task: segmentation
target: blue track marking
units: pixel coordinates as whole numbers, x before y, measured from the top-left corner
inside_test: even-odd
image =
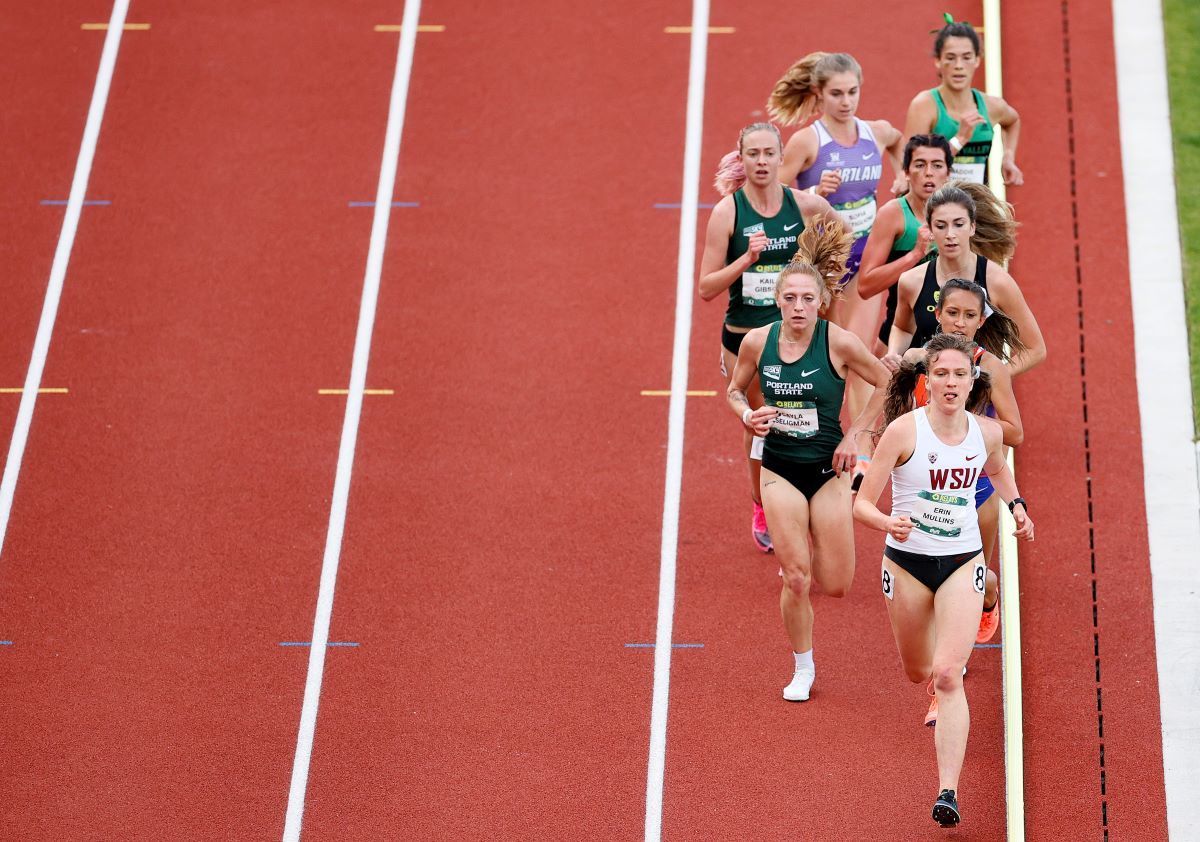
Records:
[[[1000,649],[1003,645],[999,643],[984,643],[982,644],[978,643],[974,645],[974,648],[979,649]]]
[[[420,202],[413,202],[393,201],[390,207],[401,208],[415,208],[420,206]],[[349,201],[348,206],[352,208],[365,207],[375,207],[375,201]]]
[[[4,641],[0,641],[0,645],[5,646],[11,646],[13,645],[13,641],[7,640],[2,640]]]

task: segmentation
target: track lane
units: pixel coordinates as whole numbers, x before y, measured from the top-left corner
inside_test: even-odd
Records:
[[[703,653],[683,653],[674,667],[664,826],[674,838],[771,838],[808,831],[816,838],[924,838],[936,831],[927,815],[937,788],[931,730],[920,725],[928,702],[923,686],[909,684],[900,666],[878,585],[882,535],[856,527],[857,567],[852,592],[843,600],[815,597],[818,677],[811,702],[795,706],[779,698],[793,668],[778,612],[778,562],[755,551],[749,542],[749,506],[743,462],[736,451],[737,426],[720,395],[689,416],[676,635],[705,642]],[[837,21],[764,19],[753,11],[717,3],[712,24],[735,26],[736,34],[711,39],[704,175],[707,181],[719,157],[733,147],[740,126],[762,118],[766,95],[790,62],[815,49],[850,52],[861,62],[865,78],[859,114],[903,126],[905,106],[917,90],[930,84],[924,21],[938,21],[941,10],[906,7],[902,17],[865,4],[847,4]],[[963,772],[960,800],[967,818],[959,833],[970,839],[1000,839],[1004,828],[1002,736],[999,651],[975,651],[967,684],[972,712],[971,742]],[[698,304],[693,332],[693,388],[721,388],[716,362],[723,303]],[[887,58],[864,47],[895,42],[899,36],[912,48]],[[763,40],[795,46],[792,50],[761,51]],[[879,199],[889,199],[890,167]]]
[[[1044,12],[1014,5],[1005,24],[1006,63],[1025,70],[1006,81],[1006,93],[1027,114],[1021,145],[1028,185],[1013,193],[1024,228],[1015,271],[1043,325],[1051,358],[1022,381],[1021,402],[1031,434],[1018,455],[1018,470],[1033,505],[1045,512],[1036,550],[1022,561],[1026,720],[1026,805],[1030,830],[1063,837],[1166,839],[1154,639],[1137,404],[1129,395],[1135,378],[1114,67],[1110,8],[1064,3]],[[1076,257],[1071,198],[1075,188],[1079,250]],[[1016,36],[1034,28],[1045,33],[1036,43]]]
[[[385,115],[340,92],[350,87],[385,103],[391,64],[395,50],[370,30],[389,10],[376,3],[353,18],[331,10],[283,19],[274,10],[225,5],[196,15],[156,8],[152,31],[124,43],[93,181],[96,190],[121,193],[123,215],[84,216],[45,381],[69,378],[77,388],[66,411],[36,416],[6,554],[5,611],[24,646],[9,665],[21,679],[8,693],[5,714],[18,736],[5,768],[25,770],[9,789],[26,808],[12,825],[23,838],[136,835],[184,827],[226,837],[275,835],[280,831],[304,673],[302,659],[277,645],[309,631],[340,418],[337,400],[316,395],[318,387],[345,383],[368,225],[347,206],[356,172],[373,179]]]
[[[652,209],[655,201],[677,201],[688,42],[661,29],[689,18],[686,4],[618,5],[596,19],[545,6],[471,11],[436,2],[423,5],[422,21],[448,27],[418,40],[397,196],[421,200],[419,212],[395,216],[384,273],[370,379],[398,394],[366,403],[332,628],[334,637],[363,640],[364,647],[327,672],[304,826],[316,838],[369,835],[388,825],[412,836],[632,837],[641,834],[653,654],[623,644],[653,640],[667,401],[639,396],[638,390],[668,385],[675,255],[669,247],[679,223],[673,212]]]
[[[65,208],[41,205],[42,200],[67,198],[103,43],[103,33],[81,32],[78,22],[93,12],[78,3],[32,4],[5,11],[4,33],[8,47],[0,57],[0,97],[5,104],[5,118],[0,124],[0,171],[5,172],[5,188],[0,194],[0,218],[5,220],[12,234],[0,241],[0,335],[0,387],[15,388],[23,386]],[[0,433],[7,449],[21,398],[19,394],[0,394]],[[63,387],[69,383],[42,384]]]

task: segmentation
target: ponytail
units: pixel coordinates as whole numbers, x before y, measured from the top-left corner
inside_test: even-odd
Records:
[[[862,71],[858,63],[850,54],[838,53],[813,52],[793,64],[776,84],[769,98],[766,108],[771,118],[782,125],[805,124],[817,113],[819,92],[834,74],[844,72],[853,72],[861,85]]]
[[[776,284],[776,296],[781,291],[787,278],[797,274],[804,274],[816,279],[821,298],[821,313],[825,311],[835,297],[840,297],[841,293],[839,282],[846,272],[846,264],[854,239],[845,231],[838,218],[822,214],[813,218],[799,235],[797,252],[781,272]]]

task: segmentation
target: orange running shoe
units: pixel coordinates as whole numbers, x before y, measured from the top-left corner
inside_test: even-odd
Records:
[[[999,626],[1000,620],[1000,615],[998,609],[999,597],[990,610],[984,610],[982,613],[976,639],[976,643],[985,643],[991,640]]]
[[[936,724],[938,709],[938,700],[933,687],[932,678],[927,686],[927,691],[932,698],[923,723],[927,726],[933,726]]]

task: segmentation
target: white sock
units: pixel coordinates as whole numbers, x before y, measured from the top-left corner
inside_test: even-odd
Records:
[[[795,664],[795,671],[799,672],[803,670],[815,672],[812,649],[802,653],[794,652]]]

